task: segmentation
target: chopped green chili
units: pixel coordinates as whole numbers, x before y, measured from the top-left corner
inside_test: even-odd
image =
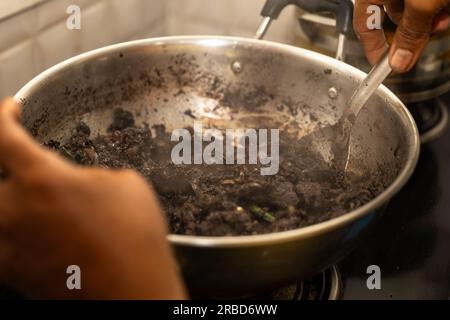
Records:
[[[271,213],[266,211],[257,205],[253,204],[249,207],[251,213],[252,213],[258,217],[270,223],[273,223],[276,219]]]
[[[63,156],[69,159],[73,159],[73,157],[71,153],[69,152],[65,146],[62,146],[61,149],[63,153]]]

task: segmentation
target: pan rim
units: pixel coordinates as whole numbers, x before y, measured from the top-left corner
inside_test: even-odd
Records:
[[[410,129],[412,135],[409,139],[409,151],[406,162],[401,171],[392,184],[373,200],[362,206],[341,216],[314,225],[292,230],[259,235],[239,236],[211,237],[169,234],[166,239],[173,244],[179,246],[218,248],[225,248],[261,246],[287,242],[316,236],[351,223],[381,207],[399,192],[411,177],[418,162],[420,151],[420,140],[418,130],[412,116],[406,107],[396,95],[383,84],[378,90],[390,103],[390,107],[396,109],[397,113],[407,125],[405,129]],[[14,98],[19,103],[23,102],[37,86],[47,78],[63,70],[74,63],[81,63],[99,56],[137,46],[160,45],[179,45],[186,44],[202,46],[225,46],[243,44],[254,46],[262,46],[299,57],[319,61],[329,65],[332,69],[350,73],[360,80],[367,74],[356,68],[327,56],[308,50],[289,45],[271,41],[229,36],[176,36],[153,38],[125,42],[93,50],[68,59],[46,70],[31,80],[17,92]]]

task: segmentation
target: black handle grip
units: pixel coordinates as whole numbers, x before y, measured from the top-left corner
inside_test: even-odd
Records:
[[[336,27],[338,32],[345,35],[349,37],[351,36],[354,37],[353,19],[354,7],[354,3],[350,0],[340,0],[338,2],[337,11],[335,11],[337,25]]]
[[[308,12],[313,13],[329,12],[334,14],[336,16],[337,26],[337,32],[347,35],[353,34],[353,28],[352,24],[353,16],[353,2],[350,0],[267,0],[261,14],[264,17],[270,17],[273,19],[277,19],[282,11],[289,5],[294,5]]]
[[[295,2],[291,0],[267,0],[262,10],[261,15],[261,16],[265,17],[269,17],[275,20],[279,17],[280,13],[289,5],[293,4]]]

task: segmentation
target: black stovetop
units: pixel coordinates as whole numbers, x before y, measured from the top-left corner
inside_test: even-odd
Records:
[[[450,129],[447,129],[444,135],[434,142],[422,147],[420,159],[415,173],[407,185],[391,202],[379,224],[359,247],[355,252],[341,262],[339,266],[342,273],[344,288],[342,299],[450,299]],[[369,276],[366,272],[368,265],[378,265],[381,270],[381,290],[369,290],[365,282]],[[450,94],[444,99],[450,108]]]

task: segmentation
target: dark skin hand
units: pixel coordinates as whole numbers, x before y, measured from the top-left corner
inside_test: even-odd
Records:
[[[386,7],[386,12],[397,27],[393,42],[390,49],[390,62],[393,70],[399,73],[403,73],[412,69],[419,59],[432,35],[444,31],[450,27],[450,0],[355,0],[355,13],[354,24],[355,30],[363,45],[367,58],[371,64],[377,63],[388,47],[383,30],[368,30],[367,21],[371,14],[367,12],[367,8],[371,5],[377,5],[381,7],[383,12]]]
[[[52,152],[38,145],[19,124],[20,108],[11,98],[0,104],[0,165],[6,177],[0,181],[0,283],[4,283],[31,298],[143,299],[186,299],[186,293],[169,245],[166,239],[167,227],[155,196],[144,179],[132,171],[113,171],[97,168],[82,168],[70,164]],[[68,290],[66,284],[67,277],[66,270],[69,265],[78,265],[81,269],[81,290]]]

